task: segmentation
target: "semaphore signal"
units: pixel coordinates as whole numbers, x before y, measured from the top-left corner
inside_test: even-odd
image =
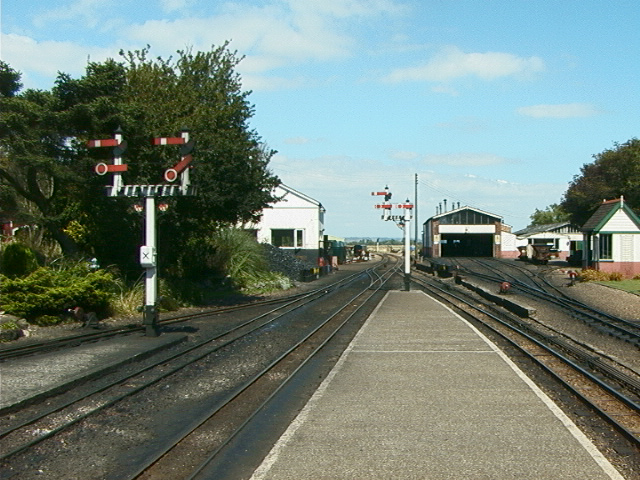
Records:
[[[181,159],[175,166],[166,170],[164,176],[166,182],[173,182],[180,178],[180,186],[172,184],[144,185],[124,185],[121,174],[127,171],[127,165],[122,163],[122,156],[126,149],[127,143],[123,140],[122,131],[119,127],[112,139],[89,140],[86,145],[90,148],[113,147],[114,163],[110,165],[103,163],[96,164],[95,172],[100,175],[113,173],[113,185],[108,187],[108,195],[114,197],[126,197],[145,198],[144,208],[145,212],[145,244],[140,247],[139,256],[141,266],[145,269],[145,304],[143,308],[143,323],[146,327],[146,336],[155,336],[159,335],[158,322],[157,295],[158,288],[156,239],[157,235],[156,226],[156,197],[184,195],[194,195],[194,189],[190,186],[189,172],[194,142],[189,140],[189,134],[187,130],[183,130],[180,137],[161,137],[152,139],[152,144],[157,146],[172,145],[181,145],[180,151]],[[158,205],[162,211],[166,210],[167,204]]]
[[[403,229],[404,233],[404,271],[405,289],[410,291],[410,241],[409,236],[410,222],[414,205],[407,199],[405,203],[393,204],[389,202],[392,196],[387,185],[384,190],[370,193],[373,196],[385,196],[385,203],[375,205],[375,209],[383,209],[382,219],[386,221],[391,220]],[[402,215],[391,215],[391,211],[394,207],[405,211]]]

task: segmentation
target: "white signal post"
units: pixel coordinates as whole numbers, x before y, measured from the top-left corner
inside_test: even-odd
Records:
[[[181,151],[182,157],[179,163],[165,172],[165,180],[172,182],[180,178],[181,185],[125,185],[121,177],[121,173],[127,171],[127,165],[123,165],[121,156],[126,148],[126,142],[122,140],[122,132],[119,128],[115,134],[115,138],[106,140],[92,140],[87,143],[88,147],[114,146],[114,165],[107,165],[103,163],[96,165],[95,170],[100,176],[110,172],[114,174],[113,185],[108,187],[108,195],[114,197],[145,197],[145,244],[140,247],[140,264],[145,270],[145,304],[143,308],[143,324],[146,328],[146,336],[159,336],[157,300],[158,295],[157,250],[156,203],[155,198],[162,196],[192,195],[196,192],[191,188],[188,174],[189,170],[189,165],[192,159],[193,141],[189,142],[189,134],[187,130],[183,130],[181,137],[166,137],[153,139],[153,145],[182,145]],[[166,210],[166,204],[162,204],[163,210]]]
[[[404,274],[405,290],[410,291],[410,234],[409,236],[413,205],[407,198],[405,203],[392,205],[390,201],[392,195],[387,185],[384,191],[374,192],[371,193],[372,196],[384,196],[386,201],[382,204],[376,204],[375,208],[383,210],[382,219],[386,221],[392,220],[402,227],[404,232]],[[403,215],[391,215],[392,208],[404,209]]]
[[[402,217],[404,230],[404,272],[405,288],[408,292],[410,289],[410,226],[412,210],[414,206],[407,199],[406,203],[396,205],[397,208],[405,209],[405,213]]]

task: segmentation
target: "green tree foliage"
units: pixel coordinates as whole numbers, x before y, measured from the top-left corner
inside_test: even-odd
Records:
[[[21,77],[21,74],[10,67],[7,63],[0,60],[0,96],[5,97],[12,97],[23,87],[20,81]]]
[[[531,222],[529,226],[543,225],[564,222],[569,220],[569,214],[563,210],[561,206],[557,204],[553,204],[542,210],[536,209],[534,213],[530,216]]]
[[[583,225],[603,201],[624,196],[626,202],[634,209],[640,209],[640,140],[634,138],[622,144],[615,143],[613,148],[594,155],[594,162],[584,165],[581,169],[581,174],[575,176],[563,198],[561,206],[570,216],[572,222],[578,225]]]
[[[74,168],[74,153],[69,144],[69,135],[62,121],[59,100],[50,92],[28,90],[23,93],[0,97],[0,195],[9,213],[18,222],[43,227],[61,246],[66,253],[76,253],[76,244],[64,231],[65,224],[77,214],[78,201],[74,193],[86,185],[80,169]],[[14,88],[18,86],[20,82],[14,81]]]
[[[165,169],[176,164],[180,157],[177,147],[152,147],[148,137],[177,136],[184,127],[188,127],[191,138],[196,142],[191,178],[198,191],[198,196],[170,199],[171,208],[162,216],[160,225],[159,250],[163,265],[181,273],[189,264],[197,270],[203,263],[204,256],[209,255],[206,239],[219,224],[228,224],[251,219],[273,200],[272,190],[280,182],[268,169],[268,163],[274,152],[265,147],[257,133],[249,127],[249,121],[255,111],[248,101],[249,92],[242,92],[240,76],[234,70],[240,59],[224,45],[207,52],[180,51],[176,60],[149,59],[147,50],[131,52],[125,56],[127,62],[129,110],[136,113],[136,123],[130,129],[137,149],[128,156],[135,159],[137,176],[151,183],[164,183],[162,176]],[[123,126],[128,139],[130,128]],[[135,130],[138,125],[145,125],[144,130]]]
[[[38,268],[38,264],[35,253],[29,247],[17,242],[12,242],[5,246],[0,255],[0,272],[8,277],[13,278],[26,275],[32,272]]]
[[[179,136],[185,126],[196,143],[191,179],[199,194],[193,197],[167,198],[170,208],[158,218],[160,267],[179,275],[193,267],[197,270],[207,254],[205,238],[216,226],[252,219],[273,199],[272,190],[280,181],[268,170],[268,163],[275,152],[267,148],[249,124],[254,111],[235,68],[241,60],[235,52],[229,52],[226,44],[206,52],[179,51],[175,59],[149,58],[149,49],[121,54],[121,59],[88,64],[85,75],[77,79],[60,73],[51,92],[28,90],[19,94],[19,77],[9,67],[0,65],[0,84],[13,94],[0,97],[0,196],[12,198],[19,221],[44,227],[68,255],[78,252],[97,256],[101,265],[115,264],[129,272],[139,272],[137,249],[142,239],[142,217],[131,209],[133,199],[106,197],[105,187],[111,180],[110,175],[100,177],[92,171],[97,162],[111,162],[111,148],[87,149],[86,140],[112,138],[115,130],[121,126],[128,147],[123,158],[130,168],[123,176],[126,184],[164,184],[163,172],[180,160],[178,147],[155,147],[150,144],[153,137]]]

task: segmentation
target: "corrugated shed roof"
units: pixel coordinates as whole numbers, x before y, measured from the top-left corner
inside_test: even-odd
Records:
[[[437,219],[457,213],[466,210],[470,210],[497,219],[502,220],[502,216],[490,213],[479,209],[474,207],[467,206],[463,206],[440,214],[435,215],[430,219]]]
[[[531,226],[521,230],[514,232],[515,235],[522,236],[528,236],[540,233],[551,232],[556,232],[564,228],[569,228],[574,227],[576,231],[580,230],[569,222],[557,222],[557,223],[538,225]]]

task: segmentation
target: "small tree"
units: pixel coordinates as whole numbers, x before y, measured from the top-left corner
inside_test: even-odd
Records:
[[[559,204],[553,204],[542,210],[536,209],[534,213],[530,216],[531,222],[529,226],[543,225],[548,224],[564,222],[569,220],[569,215]]]

